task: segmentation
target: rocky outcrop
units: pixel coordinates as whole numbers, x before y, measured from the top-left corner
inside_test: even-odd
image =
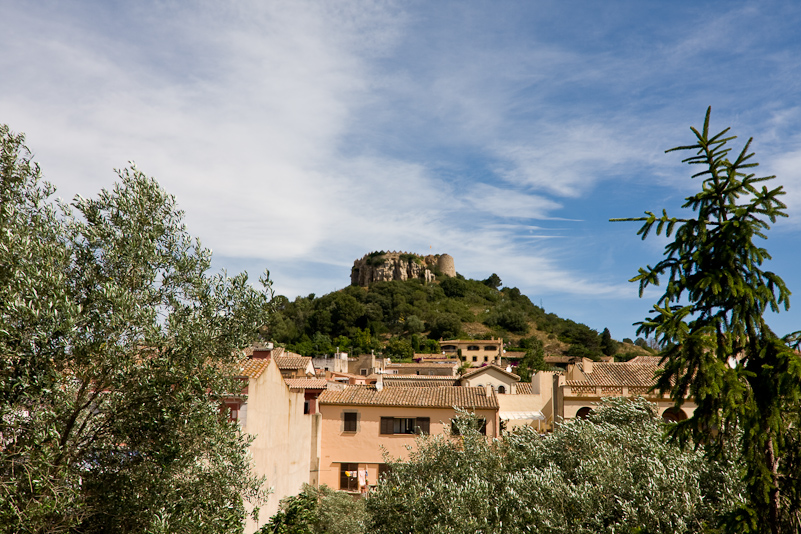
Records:
[[[392,251],[392,252],[379,251],[367,254],[362,258],[355,261],[351,273],[351,285],[366,287],[375,282],[381,281],[404,280],[418,278],[430,283],[436,278],[435,272],[440,272],[452,278],[456,273],[453,258],[446,254],[425,256],[409,253]]]

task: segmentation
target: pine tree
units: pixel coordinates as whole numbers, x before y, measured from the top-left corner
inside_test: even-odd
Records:
[[[601,350],[604,355],[610,356],[614,355],[617,351],[617,343],[612,339],[611,334],[608,328],[605,328],[601,335]]]
[[[744,475],[749,499],[730,519],[730,529],[740,532],[797,532],[799,528],[798,429],[798,404],[801,393],[801,358],[765,323],[765,312],[788,308],[790,292],[779,276],[762,268],[770,253],[755,243],[779,217],[786,217],[782,186],[770,189],[766,184],[775,176],[757,177],[749,170],[759,165],[751,160],[750,138],[738,155],[730,161],[728,129],[710,137],[709,129],[710,107],[700,132],[693,127],[696,143],[666,151],[692,150],[696,154],[682,161],[704,168],[692,177],[703,179],[701,191],[687,198],[683,207],[694,211],[693,217],[678,218],[646,212],[647,217],[614,220],[639,221],[644,223],[638,233],[644,240],[653,229],[674,239],[666,245],[664,258],[653,267],[641,268],[632,281],[639,282],[641,296],[645,287],[667,281],[664,292],[653,308],[652,314],[640,325],[638,333],[657,336],[663,351],[664,368],[658,378],[657,389],[669,393],[678,406],[690,395],[697,405],[693,417],[674,425],[669,434],[681,443],[706,443],[709,454],[724,455],[730,443],[736,443],[746,467]]]

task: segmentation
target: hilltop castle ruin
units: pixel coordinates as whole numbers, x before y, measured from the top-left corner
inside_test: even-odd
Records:
[[[450,255],[446,254],[429,255],[425,256],[406,252],[388,251],[370,252],[360,259],[355,260],[351,273],[351,285],[366,287],[375,282],[383,281],[404,280],[417,278],[429,282],[435,280],[437,272],[450,277],[456,276],[454,261]]]

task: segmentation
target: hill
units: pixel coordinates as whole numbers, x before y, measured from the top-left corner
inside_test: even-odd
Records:
[[[607,330],[601,333],[583,324],[548,313],[514,287],[501,287],[501,279],[495,274],[482,281],[467,279],[457,273],[453,278],[438,272],[435,280],[427,282],[419,278],[375,282],[366,287],[355,285],[318,297],[313,294],[290,301],[282,296],[275,297],[276,309],[268,326],[268,335],[271,340],[293,351],[307,356],[333,354],[337,349],[355,354],[374,352],[403,359],[411,358],[414,353],[440,353],[439,339],[487,339],[500,336],[504,339],[510,356],[517,357],[530,350],[543,355],[564,355],[599,359],[602,354],[614,355],[619,359],[628,359],[636,355],[649,353],[642,339],[636,347],[628,338],[624,343],[612,340]]]

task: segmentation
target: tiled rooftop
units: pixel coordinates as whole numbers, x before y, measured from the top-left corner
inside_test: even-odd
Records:
[[[288,353],[279,357],[274,357],[279,369],[283,370],[300,369],[305,370],[311,362],[311,357],[306,357],[293,353],[286,352]]]
[[[249,378],[258,378],[268,366],[271,360],[267,359],[248,359],[250,358],[240,361],[235,372],[236,376],[243,376]]]
[[[658,369],[659,358],[647,358],[634,363],[630,362],[593,362],[592,367],[593,373],[585,373],[587,379],[575,380],[567,380],[566,384],[570,386],[592,385],[603,386],[619,386],[650,387],[655,384],[654,372]],[[578,362],[577,366],[583,371],[583,364]]]
[[[384,375],[383,379],[385,386],[400,387],[427,387],[450,386],[459,386],[458,379],[449,377],[426,375]]]
[[[456,407],[471,409],[498,409],[497,399],[494,393],[487,397],[485,388],[473,387],[405,387],[385,386],[381,391],[377,391],[375,386],[350,386],[341,391],[326,390],[319,397],[320,404],[335,405],[366,405],[381,406],[449,408]]]
[[[418,363],[397,363],[393,362],[386,365],[387,368],[433,368],[454,367],[458,367],[459,362],[454,360],[455,361],[440,362]]]
[[[285,379],[285,381],[290,388],[295,389],[325,389],[327,386],[327,379],[298,378],[292,379]]]
[[[521,382],[516,385],[516,393],[524,395],[532,395],[533,391],[532,384],[527,382]]]

